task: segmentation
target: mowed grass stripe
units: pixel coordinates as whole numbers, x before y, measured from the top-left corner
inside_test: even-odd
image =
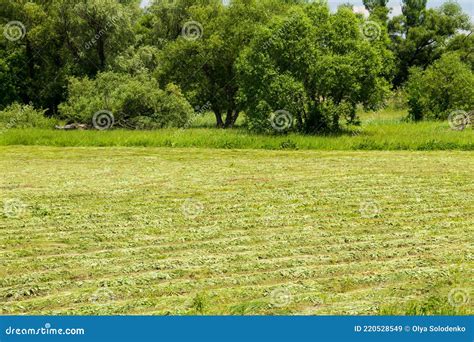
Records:
[[[114,258],[111,266],[107,267],[110,277],[101,277],[100,280],[109,279],[120,274],[129,274],[136,275],[154,272],[158,269],[162,272],[181,273],[191,273],[201,267],[219,265],[213,268],[213,272],[232,272],[236,274],[246,274],[258,270],[258,272],[272,272],[272,266],[281,270],[301,265],[310,267],[314,262],[321,266],[337,265],[341,266],[352,265],[366,261],[383,262],[389,260],[406,258],[412,254],[412,247],[396,242],[396,246],[389,251],[375,253],[368,248],[364,249],[347,249],[336,259],[332,259],[326,254],[303,254],[315,249],[314,246],[302,251],[295,251],[301,254],[293,254],[265,259],[261,258],[257,261],[249,252],[239,252],[232,256],[209,254],[208,258],[212,261],[205,262],[198,260],[193,263],[184,261],[190,255],[179,258],[165,258],[166,263],[175,263],[167,268],[165,262],[157,263],[142,264],[140,268],[132,268],[133,264],[125,262],[119,258]],[[41,280],[48,281],[48,285],[58,282],[77,279],[77,275],[84,269],[84,265],[68,265],[67,271],[60,271],[56,273],[49,271],[38,271],[28,275],[15,276],[11,274],[10,281],[14,280],[16,284],[26,284],[33,280]],[[425,250],[432,253],[431,258],[436,258],[436,245],[425,246]],[[361,255],[354,261],[353,252],[361,252],[370,250],[371,252],[366,255]],[[241,262],[248,262],[244,265],[231,265],[227,263],[236,259]],[[97,275],[84,275],[81,280],[95,280]],[[12,286],[3,286],[0,290],[3,291],[15,288]],[[176,265],[182,265],[184,269],[176,270]],[[54,274],[58,276],[60,280],[55,280]],[[246,260],[246,255],[250,257]]]
[[[365,274],[377,274],[377,278],[383,275],[376,272],[379,267],[378,263],[383,262],[386,268],[399,272],[412,270],[417,264],[416,256],[408,256],[403,258],[390,258],[385,260],[378,258],[377,261],[358,261],[348,264],[328,264],[312,263],[308,262],[306,266],[290,265],[279,265],[278,270],[260,270],[257,272],[238,272],[232,269],[232,274],[221,274],[218,276],[210,274],[205,278],[198,278],[194,280],[197,282],[212,282],[217,284],[211,287],[207,287],[208,291],[228,288],[231,284],[240,283],[242,278],[248,282],[260,282],[260,279],[273,279],[284,280],[285,273],[292,274],[301,274],[300,279],[306,279],[310,278],[314,281],[320,281],[327,278],[343,277],[350,267],[354,277],[361,276]],[[189,282],[189,278],[172,276],[174,275],[169,273],[171,284],[165,279],[157,280],[156,272],[149,272],[144,272],[136,273],[126,278],[136,287],[146,286],[150,279],[155,279],[157,283],[154,288],[155,294],[161,287],[169,290],[170,285],[178,287]],[[66,281],[49,283],[50,289],[48,294],[39,298],[30,298],[18,302],[32,302],[45,300],[51,297],[55,297],[61,293],[70,291],[74,283]],[[124,276],[120,277],[115,277],[97,278],[96,281],[106,281],[114,285],[110,288],[120,288],[119,284],[125,281]],[[81,281],[83,290],[89,290],[93,292],[96,290],[93,279],[85,279]],[[408,266],[404,270],[397,267],[398,262],[403,262]],[[417,271],[420,272],[423,268],[432,269],[430,266],[425,267],[420,266]],[[185,273],[191,273],[194,269],[186,269]]]
[[[433,298],[443,302],[441,313],[467,313],[469,309],[447,307],[447,293],[454,287],[471,288],[473,259],[469,257],[473,241],[470,229],[473,225],[473,154],[468,152],[289,152],[157,149],[0,147],[0,166],[4,172],[0,184],[2,200],[16,198],[28,203],[25,215],[19,218],[0,217],[1,308],[3,313],[197,313],[195,302],[203,302],[203,313],[261,314],[298,313],[386,313],[382,303],[392,303],[391,311],[405,314],[410,301],[419,297],[417,304],[423,306]],[[274,306],[269,293],[276,287],[291,289],[292,301],[283,307]],[[112,302],[98,303],[90,299],[94,292],[106,288],[118,293]],[[195,217],[186,217],[182,207],[189,198],[203,204],[203,210]],[[359,211],[364,201],[375,201],[381,212],[371,217],[363,217]]]
[[[170,260],[167,254],[172,255],[182,254],[200,249],[206,249],[209,255],[227,255],[227,253],[216,254],[210,252],[211,248],[220,252],[222,246],[226,247],[229,251],[237,254],[245,253],[240,247],[246,247],[251,251],[256,247],[269,247],[273,250],[282,245],[280,237],[281,232],[267,234],[265,238],[259,238],[247,236],[240,240],[235,238],[228,239],[224,238],[208,242],[204,239],[200,240],[196,239],[192,244],[186,243],[167,245],[160,244],[160,240],[153,244],[128,248],[105,249],[97,251],[90,251],[82,253],[68,254],[40,255],[32,257],[25,257],[4,259],[9,265],[9,275],[13,274],[18,271],[18,266],[29,261],[40,260],[46,263],[66,257],[70,260],[87,256],[92,260],[96,258],[102,260],[114,259],[121,262],[133,255],[138,256],[144,249],[149,254],[153,253],[158,255],[163,259]],[[437,243],[443,240],[443,236],[427,236],[425,231],[419,232],[406,237],[399,237],[382,228],[377,231],[370,232],[369,239],[365,238],[361,240],[350,239],[350,244],[342,238],[343,234],[336,236],[331,240],[317,233],[299,232],[305,239],[303,244],[297,237],[284,238],[284,246],[290,246],[294,248],[285,252],[297,251],[325,246],[326,250],[337,252],[348,250],[356,250],[360,251],[370,247],[375,242],[381,242],[385,245],[393,244],[398,247],[411,243],[418,238],[430,239],[435,238]],[[459,229],[451,232],[458,232],[456,236],[449,236],[448,242],[464,242],[463,229]],[[185,255],[180,258],[170,258],[175,261],[187,257]],[[424,247],[430,246],[427,239]],[[120,258],[121,253],[124,260]]]
[[[318,277],[308,280],[304,278],[298,279],[293,278],[293,282],[289,284],[287,279],[289,275],[282,275],[278,272],[277,276],[272,277],[267,274],[258,274],[259,277],[249,278],[245,276],[242,281],[238,277],[224,277],[220,279],[210,278],[204,281],[196,280],[179,280],[168,286],[165,281],[161,281],[147,296],[143,296],[143,290],[147,287],[133,281],[121,286],[113,286],[107,287],[119,298],[114,298],[113,303],[103,303],[99,305],[89,302],[95,291],[96,287],[82,287],[80,292],[62,291],[38,298],[28,299],[17,304],[23,307],[29,307],[32,311],[36,307],[45,307],[53,301],[56,305],[48,309],[59,312],[68,312],[68,310],[87,310],[84,312],[103,312],[104,306],[108,306],[108,310],[122,311],[126,304],[134,304],[127,309],[140,306],[136,304],[143,300],[151,302],[154,307],[158,306],[154,297],[160,297],[159,307],[170,301],[175,301],[183,309],[182,313],[189,312],[189,294],[187,289],[190,284],[199,286],[198,291],[205,288],[207,292],[211,292],[217,301],[221,298],[227,298],[227,305],[213,307],[211,313],[216,314],[226,314],[232,306],[248,302],[263,301],[264,306],[260,308],[266,311],[273,306],[266,295],[271,289],[286,287],[292,289],[294,298],[293,309],[301,308],[305,303],[300,303],[296,298],[303,298],[307,295],[311,296],[322,304],[331,305],[331,311],[319,310],[318,314],[338,312],[337,307],[353,307],[357,300],[353,298],[347,301],[351,304],[337,302],[337,298],[355,293],[365,298],[366,306],[370,303],[373,306],[382,304],[387,299],[379,298],[374,304],[368,301],[375,289],[371,286],[377,284],[376,292],[398,288],[402,289],[407,281],[411,281],[413,276],[412,269],[417,266],[418,272],[424,274],[426,280],[436,280],[444,276],[443,272],[427,267],[418,266],[414,264],[408,268],[385,271],[373,276],[366,271],[362,274],[354,274],[350,280],[342,276],[342,272],[336,272],[324,277]],[[214,285],[217,280],[229,280],[218,286]],[[360,312],[367,312],[367,306]],[[247,284],[235,285],[243,281]],[[338,277],[342,279],[342,283],[337,281]],[[73,307],[64,307],[76,303]],[[346,314],[351,311],[340,311]]]
[[[428,199],[428,194],[423,194],[425,198],[398,198],[380,200],[379,197],[387,195],[387,191],[373,193],[374,197],[380,202],[381,209],[386,209],[383,216],[390,216],[395,212],[397,216],[404,213],[411,216],[412,212],[411,209],[419,210],[419,215],[426,215],[425,208],[430,212],[447,213],[453,215],[466,214],[466,210],[472,213],[469,188],[463,187],[466,191],[460,194],[452,190],[442,192],[442,197],[437,197],[435,191],[431,194],[439,203],[430,203],[434,198]],[[285,214],[289,213],[288,207],[300,210],[305,209],[307,204],[314,207],[308,208],[310,213],[317,210],[319,213],[330,214],[344,209],[348,215],[357,216],[361,202],[350,198],[351,203],[341,203],[340,208],[334,209],[334,203],[327,203],[327,195],[325,199],[317,199],[313,202],[309,203],[296,199],[291,200],[289,205],[286,205],[287,212],[275,217],[285,218]],[[244,223],[244,219],[248,218],[252,221],[255,221],[254,212],[259,210],[258,207],[263,207],[263,205],[253,207],[243,204],[238,214],[242,216],[238,219],[240,224]],[[36,220],[35,225],[35,230],[38,235],[53,232],[57,233],[54,227],[46,226],[41,220]],[[82,232],[86,224],[91,223],[85,217],[82,222],[75,226],[67,225],[67,232],[70,233],[75,230]],[[213,212],[209,214],[215,222],[224,222],[226,217],[225,213],[215,213]],[[17,234],[22,232],[23,228],[19,229],[14,226],[2,228],[5,234]],[[113,226],[114,224],[104,219],[111,218],[104,215],[98,215],[96,218],[103,221],[101,224]],[[174,210],[169,212],[169,216],[177,216],[181,215],[181,209],[178,205]],[[118,226],[114,229],[121,230],[130,229],[126,226],[134,223],[129,221],[125,226]],[[203,224],[209,224],[201,219],[196,222],[190,222],[189,225]],[[271,205],[279,204],[281,202],[275,199]],[[262,217],[271,217],[271,211]],[[152,215],[144,214],[143,218],[153,217]],[[361,191],[360,196],[369,196]],[[232,231],[239,230],[233,227],[229,227]],[[111,211],[108,215],[112,216],[114,213]],[[164,222],[157,221],[163,226]],[[256,219],[260,220],[263,218],[259,217]],[[18,223],[22,228],[22,223]],[[337,200],[343,200],[338,197]],[[281,204],[287,204],[282,201]],[[354,222],[360,222],[359,219]]]

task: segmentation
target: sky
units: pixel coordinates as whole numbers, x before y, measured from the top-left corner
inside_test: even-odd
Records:
[[[329,5],[332,9],[336,9],[340,4],[346,3],[350,3],[354,4],[355,8],[362,11],[364,8],[362,4],[362,0],[328,0]],[[467,12],[474,19],[474,0],[456,0],[461,5],[465,12]],[[390,0],[389,6],[393,8],[392,15],[397,15],[401,13],[401,5],[400,7],[401,0]],[[445,0],[428,0],[428,7],[439,7]],[[151,0],[142,0],[142,6],[146,6]],[[223,0],[224,2],[228,2],[228,0]]]
[[[336,9],[340,4],[349,2],[355,5],[353,6],[357,9],[363,10],[364,8],[362,0],[329,0],[328,3],[332,9]],[[456,0],[462,6],[463,10],[467,13],[474,19],[474,0]],[[389,5],[392,9],[392,15],[397,15],[401,14],[401,0],[390,0]],[[443,4],[446,0],[428,0],[428,7],[438,7]]]

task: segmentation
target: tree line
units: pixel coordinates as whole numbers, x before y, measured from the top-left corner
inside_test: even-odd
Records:
[[[17,111],[38,112],[52,118],[81,123],[97,122],[99,113],[111,119],[116,127],[137,128],[185,127],[195,115],[208,110],[214,112],[216,127],[231,128],[240,115],[245,115],[246,128],[257,131],[293,131],[312,133],[336,131],[341,128],[341,122],[358,124],[356,110],[361,106],[370,111],[384,106],[387,98],[394,90],[402,91],[408,102],[411,119],[445,119],[454,110],[472,110],[474,106],[474,41],[471,19],[456,2],[448,1],[437,9],[427,8],[427,0],[402,0],[402,14],[391,17],[387,0],[363,0],[369,17],[355,12],[351,5],[342,5],[333,13],[325,1],[295,0],[232,0],[228,5],[219,0],[154,0],[144,9],[138,0],[0,0],[0,23],[4,33],[0,38],[0,119]]]

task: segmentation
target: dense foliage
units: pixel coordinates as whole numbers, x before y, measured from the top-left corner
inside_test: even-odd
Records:
[[[387,0],[363,0],[370,17],[352,13],[351,5],[343,5],[333,14],[324,1],[294,0],[233,0],[224,6],[221,0],[195,0],[151,1],[148,7],[142,8],[140,0],[48,0],[22,1],[0,0],[0,105],[0,110],[14,103],[29,105],[48,116],[57,119],[88,124],[98,110],[107,110],[114,114],[116,126],[140,128],[152,128],[185,125],[192,115],[192,108],[211,110],[215,115],[217,127],[232,128],[240,114],[246,117],[247,128],[265,131],[281,124],[276,115],[283,113],[285,129],[311,133],[338,130],[343,122],[357,123],[355,110],[359,105],[371,110],[383,105],[388,91],[408,87],[411,114],[414,119],[445,118],[447,110],[472,107],[472,93],[458,90],[457,81],[452,84],[454,94],[446,99],[444,105],[434,105],[414,89],[433,76],[432,66],[447,63],[455,66],[452,77],[456,80],[472,78],[474,63],[472,23],[457,3],[449,1],[435,9],[427,9],[426,0],[402,0],[402,15],[391,17]],[[292,125],[285,127],[289,116]]]
[[[408,79],[409,69],[413,66],[418,66],[425,68],[441,57],[447,50],[450,40],[461,30],[470,30],[470,19],[468,15],[463,13],[459,5],[453,2],[447,2],[437,9],[426,9],[426,0],[404,0],[402,8],[403,14],[392,19],[389,23],[389,28],[393,42],[393,50],[397,55],[397,69],[394,82],[397,86],[402,84]]]
[[[13,103],[0,111],[0,130],[12,128],[31,128],[35,127],[42,128],[50,128],[54,127],[57,121],[51,118],[44,117],[45,110],[37,110],[31,105],[22,105],[18,103]]]
[[[390,74],[391,56],[386,47],[388,38],[381,34],[374,43],[365,39],[359,28],[359,21],[354,13],[345,7],[335,14],[331,14],[326,6],[313,6],[304,10],[299,8],[292,11],[282,18],[278,17],[259,32],[250,47],[243,51],[238,65],[240,85],[240,99],[248,116],[251,127],[261,130],[271,129],[288,130],[292,128],[302,132],[332,131],[338,129],[340,118],[344,117],[351,122],[355,121],[356,105],[361,104],[370,109],[377,108],[390,88],[386,78]]]
[[[91,122],[96,113],[109,112],[113,115],[114,125],[132,128],[160,128],[172,126],[184,126],[188,119],[192,114],[192,108],[175,85],[170,84],[162,91],[155,80],[144,75],[133,76],[123,73],[106,72],[98,74],[95,79],[83,78],[84,79],[71,78],[69,85],[69,94],[67,102],[60,104],[59,109],[62,116],[70,121]]]
[[[463,63],[458,54],[447,54],[423,71],[421,68],[414,67],[411,71],[410,79],[407,85],[408,102],[410,107],[410,114],[412,118],[416,120],[425,119],[447,119],[450,114],[456,111],[471,111],[474,107],[474,75],[469,66]]]

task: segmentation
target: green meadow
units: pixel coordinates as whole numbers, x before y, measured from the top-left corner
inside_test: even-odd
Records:
[[[464,131],[456,131],[451,129],[447,121],[405,122],[406,111],[389,109],[378,112],[368,113],[361,113],[362,124],[358,126],[348,127],[340,133],[323,136],[319,135],[284,134],[272,135],[253,134],[241,127],[243,119],[235,129],[227,130],[215,129],[212,116],[208,114],[197,119],[189,129],[166,129],[150,131],[111,130],[107,131],[59,131],[44,129],[16,129],[4,130],[0,137],[0,146],[13,145],[34,145],[63,147],[86,146],[102,147],[111,146],[136,147],[171,147],[182,148],[186,147],[228,149],[306,150],[417,150],[421,151],[436,150],[457,150],[470,151],[474,150],[474,131],[470,125]]]
[[[286,314],[309,315],[339,314],[473,314],[472,305],[468,300],[471,291],[474,265],[472,256],[474,216],[473,154],[465,151],[285,151],[161,148],[0,146],[1,197],[6,209],[0,219],[0,306],[2,314],[228,314],[235,315]]]

